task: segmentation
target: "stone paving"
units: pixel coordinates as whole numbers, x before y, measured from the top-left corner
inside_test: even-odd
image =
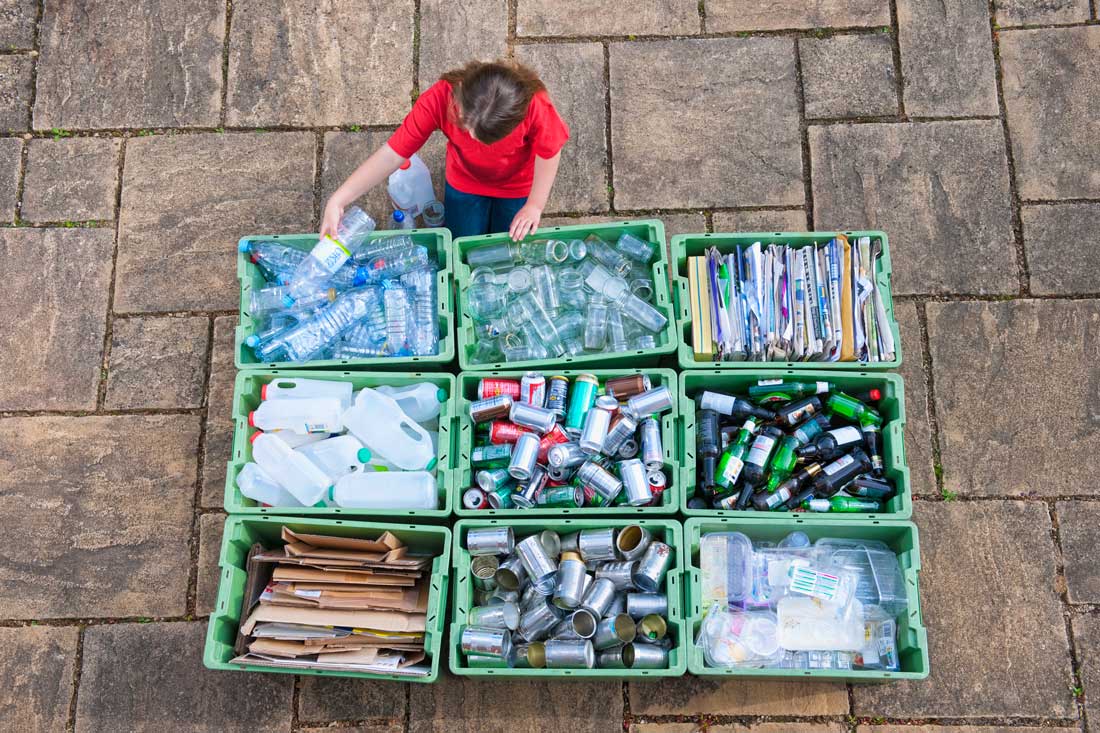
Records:
[[[0,255],[6,284],[0,345],[0,510],[0,729],[7,731],[325,731],[517,733],[554,730],[644,733],[983,733],[1100,730],[1100,488],[1100,286],[1100,33],[1096,0],[642,0],[622,4],[576,0],[328,0],[322,3],[225,0],[0,0]],[[225,462],[229,452],[236,291],[233,245],[245,233],[315,230],[323,199],[399,123],[417,93],[464,58],[511,54],[539,70],[572,130],[545,224],[661,216],[670,232],[882,227],[891,237],[908,398],[906,438],[923,549],[922,603],[933,670],[928,681],[880,687],[684,679],[658,683],[475,683],[446,675],[434,687],[205,671],[200,660],[205,621],[214,604]],[[444,141],[435,136],[423,153],[441,184]],[[362,201],[376,215],[386,214],[383,192]]]

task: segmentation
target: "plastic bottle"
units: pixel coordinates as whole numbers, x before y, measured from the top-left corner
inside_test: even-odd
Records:
[[[439,416],[441,409],[441,405],[449,399],[446,391],[436,385],[429,382],[422,382],[401,387],[382,386],[374,388],[374,390],[393,399],[404,413],[412,420],[418,423],[424,423]]]
[[[394,399],[371,388],[364,388],[358,394],[353,405],[343,414],[342,419],[348,431],[356,437],[373,453],[403,470],[430,470],[435,466],[436,458],[428,433],[404,413]]]
[[[292,448],[297,448],[301,446],[327,439],[330,435],[326,433],[318,433],[300,434],[287,430],[279,430],[277,431],[272,431],[268,434],[276,436]]]
[[[336,482],[329,495],[331,502],[337,506],[348,508],[388,509],[437,509],[440,504],[435,476],[423,471],[404,472],[358,472],[345,475]]]
[[[286,299],[290,297],[290,290],[288,286],[271,286],[263,288],[251,290],[249,298],[249,314],[255,317],[287,310]],[[295,313],[306,312],[330,303],[336,299],[337,293],[334,288],[327,288],[306,293],[303,297],[293,302],[291,307]]]
[[[357,265],[366,265],[375,258],[385,256],[394,251],[416,246],[410,235],[402,234],[373,239],[363,245],[353,258],[353,262]]]
[[[265,327],[246,337],[244,341],[245,345],[253,349],[274,339],[286,332],[298,322],[298,316],[286,312],[273,315]]]
[[[329,398],[301,398],[297,399],[271,400],[262,402],[256,410],[248,414],[248,425],[265,431],[286,430],[299,434],[340,432],[343,428],[340,416],[343,408],[339,399]]]
[[[236,479],[236,483],[243,496],[259,503],[275,507],[296,507],[301,505],[292,493],[287,491],[272,477],[255,462],[249,462],[243,466]]]
[[[309,360],[332,343],[346,330],[368,315],[371,299],[378,296],[371,288],[360,288],[343,293],[332,303],[316,312],[311,318],[304,320],[280,337],[273,340],[256,354],[263,360],[270,360],[269,355],[277,353],[285,354],[287,360],[297,362]]]
[[[313,248],[308,256],[304,258],[291,276],[290,289],[286,303],[289,306],[312,290],[322,289],[332,277],[362,246],[375,227],[375,221],[356,205],[346,209],[339,223],[336,236],[325,235]]]
[[[350,382],[346,382],[295,377],[284,377],[280,376],[261,387],[261,401],[276,400],[318,398],[333,398],[339,400],[343,409],[350,407],[353,397],[353,387]]]
[[[386,336],[386,319],[382,296],[382,289],[378,286],[370,288],[370,294],[365,295],[367,312],[363,319],[343,333],[342,342],[348,344],[360,347],[379,347],[384,343]]]
[[[387,186],[388,194],[396,207],[416,215],[421,214],[426,206],[436,199],[429,170],[419,155],[415,154],[402,163],[400,167],[389,176]]]
[[[413,301],[412,318],[412,328],[408,338],[412,354],[420,356],[437,354],[439,335],[436,308],[436,273],[430,269],[424,268],[403,275],[400,280],[409,290]]]
[[[391,225],[391,229],[400,230],[410,230],[416,228],[415,216],[410,213],[397,208],[392,214]]]
[[[376,283],[386,279],[396,278],[414,270],[427,268],[435,263],[432,263],[424,246],[415,245],[408,248],[390,251],[386,254],[371,260],[367,267],[369,271],[369,281]]]
[[[364,445],[352,435],[340,435],[317,442],[305,445],[295,449],[309,458],[312,463],[325,472],[331,481],[335,482],[346,474],[364,469],[364,463],[360,457],[365,457],[369,462],[370,456],[369,450],[364,454]]]
[[[251,437],[253,460],[304,506],[315,506],[325,497],[331,484],[327,475],[304,455],[291,448],[283,441],[271,434],[260,432]]]
[[[407,291],[397,283],[387,281],[383,291],[383,300],[386,322],[386,352],[391,355],[405,355],[409,353],[409,324],[411,307]]]

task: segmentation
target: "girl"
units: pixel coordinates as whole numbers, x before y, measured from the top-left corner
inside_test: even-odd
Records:
[[[439,128],[447,138],[445,212],[446,224],[455,238],[507,230],[515,242],[537,228],[558,170],[561,150],[570,133],[552,104],[542,82],[532,70],[506,60],[486,63],[474,61],[446,73],[419,97],[399,129],[334,191],[324,210],[321,233],[334,235],[344,208],[373,187],[381,183],[426,142],[433,131]]]

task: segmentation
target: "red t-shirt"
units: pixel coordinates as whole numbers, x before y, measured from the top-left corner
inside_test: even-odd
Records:
[[[402,124],[389,139],[388,144],[398,155],[408,158],[422,147],[434,130],[440,129],[448,140],[446,159],[446,180],[455,188],[465,193],[504,198],[527,197],[532,186],[535,154],[547,160],[557,154],[569,137],[569,131],[545,92],[539,92],[533,97],[524,120],[503,139],[488,145],[475,140],[455,119],[450,82],[440,80],[420,95]]]

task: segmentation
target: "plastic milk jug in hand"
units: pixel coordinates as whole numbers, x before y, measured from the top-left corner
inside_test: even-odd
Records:
[[[400,168],[389,176],[387,189],[390,197],[396,208],[414,217],[423,213],[425,206],[436,199],[429,170],[418,154],[414,154],[402,164]]]
[[[327,235],[318,241],[308,256],[304,258],[290,278],[289,291],[283,303],[290,308],[298,298],[317,290],[323,289],[336,272],[352,257],[357,253],[375,227],[375,221],[358,206],[350,206],[345,211],[339,223],[336,236]]]
[[[411,471],[407,472],[357,472],[346,474],[337,481],[330,494],[333,504],[340,507],[383,509],[437,509],[439,500],[435,476],[426,471]]]
[[[429,434],[400,409],[396,401],[390,397],[370,388],[363,388],[358,394],[352,407],[343,414],[342,420],[347,430],[361,441],[376,456],[405,471],[430,470],[435,467],[436,459]]]
[[[332,483],[328,476],[308,459],[305,455],[290,447],[275,435],[259,432],[252,437],[253,460],[270,476],[274,478],[284,488],[303,506],[314,506],[325,498]]]
[[[334,433],[342,431],[341,413],[344,408],[340,400],[335,398],[320,397],[297,399],[275,399],[263,401],[255,411],[249,413],[248,424],[264,431],[287,430],[298,434],[319,433]]]
[[[315,398],[334,398],[339,400],[344,411],[351,406],[353,399],[353,388],[351,383],[315,379],[281,377],[271,382],[263,385],[261,389],[261,401],[272,400]]]

